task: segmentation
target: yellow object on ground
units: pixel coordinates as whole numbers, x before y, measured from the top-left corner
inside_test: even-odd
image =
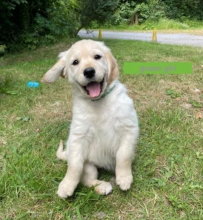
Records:
[[[152,40],[153,42],[157,42],[157,32],[155,27],[153,31]]]
[[[98,37],[99,39],[102,38],[102,33],[101,29],[99,29],[99,33]]]

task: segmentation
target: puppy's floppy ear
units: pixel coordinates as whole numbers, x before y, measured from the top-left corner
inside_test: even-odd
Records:
[[[55,65],[49,70],[46,72],[41,81],[44,82],[48,83],[52,83],[56,81],[59,77],[60,76],[64,78],[66,78],[68,74],[67,75],[66,66],[66,56],[68,52],[69,51],[66,51],[59,54],[59,59]]]
[[[107,84],[109,85],[115,80],[118,78],[118,67],[116,59],[114,57],[110,51],[110,50],[106,53],[107,61],[108,59],[109,71],[107,80]]]

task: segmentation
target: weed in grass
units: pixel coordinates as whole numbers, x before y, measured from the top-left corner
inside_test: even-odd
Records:
[[[191,103],[193,107],[199,108],[203,108],[203,103],[201,103],[195,100],[191,100],[190,103]]]
[[[172,98],[177,98],[181,96],[180,93],[179,93],[176,91],[169,89],[167,89],[166,92],[166,94]]]

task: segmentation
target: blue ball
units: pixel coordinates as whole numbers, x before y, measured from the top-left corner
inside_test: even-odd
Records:
[[[37,88],[39,85],[39,83],[37,82],[28,82],[27,85],[29,88]]]

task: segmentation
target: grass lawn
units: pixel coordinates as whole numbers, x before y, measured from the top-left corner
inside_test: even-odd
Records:
[[[71,119],[72,98],[70,85],[62,78],[52,85],[40,84],[39,88],[31,89],[26,86],[28,81],[39,81],[45,72],[55,63],[57,55],[60,51],[66,50],[74,40],[43,48],[30,52],[24,52],[6,56],[0,60],[0,84],[2,93],[0,95],[0,220],[35,219],[43,220],[78,219],[115,219],[124,220],[128,219],[171,220],[183,219],[194,220],[203,219],[203,49],[159,44],[147,42],[114,40],[105,40],[106,45],[111,48],[120,66],[120,80],[127,86],[129,94],[133,99],[138,113],[141,129],[140,138],[133,167],[134,182],[131,189],[127,192],[123,192],[115,185],[112,195],[106,196],[99,196],[91,189],[79,185],[73,197],[61,201],[56,194],[57,188],[66,171],[66,163],[57,159],[55,155],[60,139],[66,140]],[[193,74],[189,75],[123,75],[122,70],[124,61],[187,61],[193,63]],[[113,174],[101,170],[100,178],[109,180]]]
[[[158,22],[152,21],[149,20],[139,25],[134,24],[134,25],[121,24],[116,26],[114,25],[104,25],[103,27],[97,26],[95,26],[96,29],[100,28],[109,30],[122,31],[131,31],[140,32],[138,31],[145,32],[151,32],[155,27],[159,33],[185,33],[198,35],[202,35],[203,33],[203,22],[199,21],[191,20],[187,20],[184,22],[180,22],[178,21],[165,18],[161,18]]]

